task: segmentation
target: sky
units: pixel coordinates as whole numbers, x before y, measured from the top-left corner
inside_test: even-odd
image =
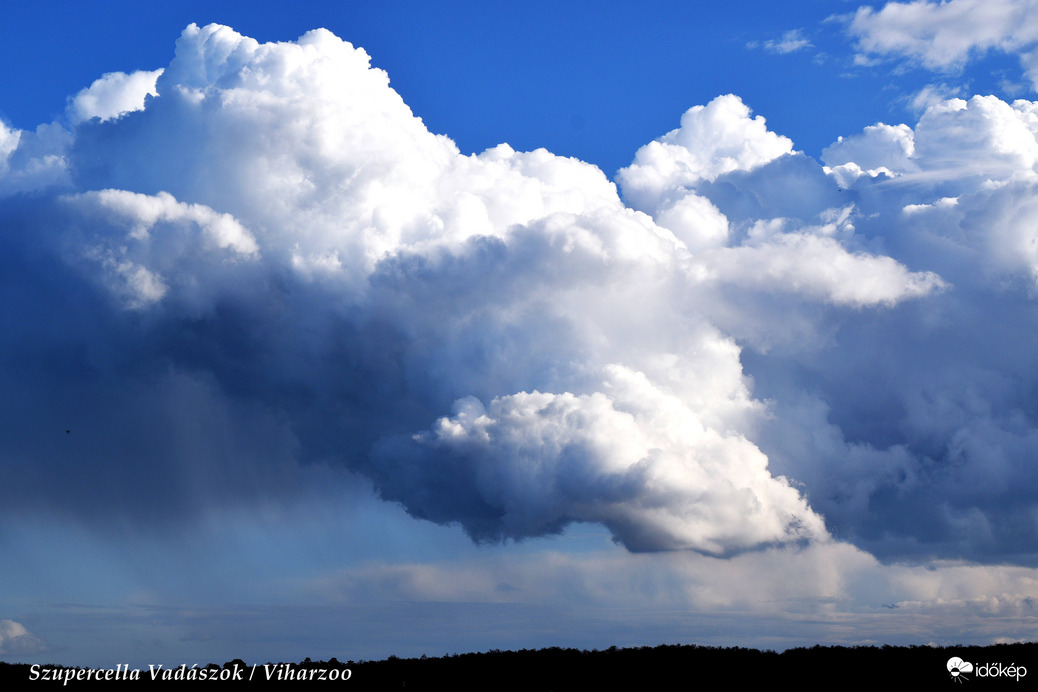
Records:
[[[3,9],[0,111],[0,542],[0,659],[98,666],[410,656],[553,646],[597,648],[677,643],[781,649],[812,644],[983,644],[1036,639],[1038,616],[1038,248],[1038,1],[857,2],[581,4],[387,3],[40,3]]]

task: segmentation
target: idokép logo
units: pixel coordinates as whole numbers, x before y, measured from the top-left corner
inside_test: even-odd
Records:
[[[1018,666],[1012,663],[1007,666],[1000,663],[993,663],[975,664],[965,661],[959,657],[952,657],[947,662],[946,666],[952,680],[958,682],[969,680],[968,673],[974,673],[976,678],[1014,678],[1018,682],[1028,673],[1025,666]]]

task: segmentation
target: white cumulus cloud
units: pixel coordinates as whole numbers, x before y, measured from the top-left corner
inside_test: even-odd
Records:
[[[909,58],[933,69],[947,70],[961,67],[967,60],[992,50],[1020,55],[1022,64],[1034,83],[1038,73],[1035,69],[1035,48],[1038,43],[1038,4],[1031,0],[952,0],[939,2],[917,0],[909,3],[889,2],[878,11],[868,6],[859,8],[849,23],[849,32],[858,39],[858,49],[865,55],[895,56]]]
[[[156,96],[156,81],[162,73],[162,69],[153,71],[140,71],[129,74],[119,72],[107,73],[70,99],[68,114],[71,121],[77,123],[97,117],[102,121],[117,117],[128,112],[142,110],[146,96]]]
[[[625,199],[636,208],[649,211],[666,199],[667,193],[686,187],[700,180],[712,180],[724,173],[737,170],[750,170],[792,151],[792,141],[767,130],[763,116],[750,117],[750,110],[736,95],[719,96],[705,106],[694,106],[683,114],[680,127],[639,149],[632,164],[618,173],[618,181],[623,189]]]
[[[85,93],[112,99],[70,129],[0,130],[0,320],[2,469],[14,479],[0,494],[10,512],[44,506],[86,522],[180,522],[214,507],[294,497],[308,464],[339,470],[344,484],[361,475],[415,517],[459,526],[477,541],[510,541],[559,532],[574,522],[599,522],[630,550],[690,550],[724,557],[779,545],[829,542],[830,534],[883,556],[936,554],[992,561],[1025,559],[1036,551],[1032,459],[1038,437],[1032,304],[1038,283],[1035,104],[982,97],[933,103],[914,126],[877,123],[826,148],[823,165],[799,151],[732,94],[686,110],[678,128],[639,149],[614,183],[594,165],[539,149],[522,153],[505,144],[467,156],[448,137],[428,131],[362,50],[321,29],[290,42],[261,44],[226,27],[190,25],[150,91],[92,86]],[[45,431],[79,429],[74,452]],[[54,486],[39,482],[44,469],[62,469]],[[142,98],[125,108],[120,98],[132,91]],[[140,490],[168,488],[157,501]]]
[[[0,623],[0,653],[9,656],[20,656],[34,654],[47,650],[45,643],[26,629],[24,625],[12,620],[2,619]]]

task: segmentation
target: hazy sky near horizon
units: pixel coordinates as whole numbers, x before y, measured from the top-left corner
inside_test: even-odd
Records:
[[[784,648],[811,643],[974,644],[1036,638],[1038,589],[1038,202],[1038,2],[954,0],[944,3],[795,2],[767,9],[751,3],[537,4],[495,10],[476,3],[149,3],[41,3],[4,12],[0,97],[0,511],[0,658],[92,665],[385,657],[527,647],[687,643]]]

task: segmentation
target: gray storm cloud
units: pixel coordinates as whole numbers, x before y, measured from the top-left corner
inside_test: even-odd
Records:
[[[428,132],[363,52],[323,29],[291,43],[260,44],[223,26],[191,27],[178,39],[174,61],[162,71],[106,76],[71,100],[70,124],[23,132],[0,126],[0,299],[3,417],[4,506],[70,514],[87,522],[178,522],[212,505],[291,496],[309,466],[323,464],[361,474],[417,518],[460,525],[475,541],[502,541],[556,533],[572,522],[599,522],[630,550],[689,549],[720,556],[777,544],[827,540],[831,532],[888,553],[917,551],[992,557],[1035,548],[1032,453],[1038,440],[1030,334],[1035,318],[1033,104],[954,100],[932,107],[914,129],[878,125],[828,148],[825,167],[799,152],[731,94],[685,112],[679,128],[642,148],[614,184],[595,166],[544,151],[516,152],[506,144],[464,156],[449,138]],[[60,470],[48,493],[32,490]]]

